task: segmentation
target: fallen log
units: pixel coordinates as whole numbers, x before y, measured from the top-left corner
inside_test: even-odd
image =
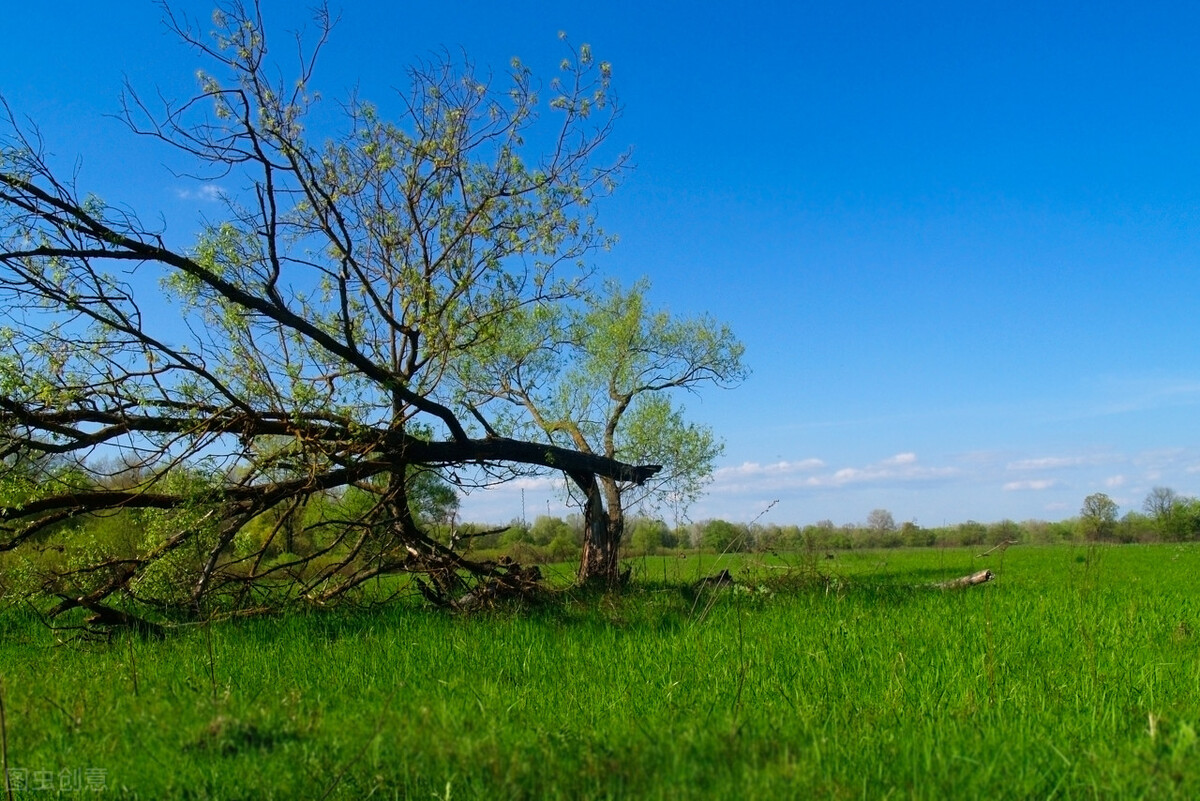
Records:
[[[936,587],[944,590],[953,589],[958,589],[983,584],[994,579],[995,575],[989,568],[981,571],[965,576],[935,584]]]

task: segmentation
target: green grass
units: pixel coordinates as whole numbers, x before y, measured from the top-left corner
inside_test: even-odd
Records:
[[[693,798],[739,797],[1200,798],[1200,609],[1194,589],[1200,553],[1196,546],[1128,546],[1107,548],[1014,548],[981,561],[967,550],[858,552],[810,561],[802,556],[634,560],[637,589],[621,596],[566,596],[557,603],[463,617],[400,606],[235,622],[186,630],[163,641],[120,638],[109,644],[59,645],[32,615],[14,609],[0,615],[0,658],[10,766],[26,773],[99,770],[108,794],[142,798]],[[996,569],[999,580],[967,591],[941,592],[929,584],[985,567]],[[745,589],[693,591],[689,582],[727,567],[749,583]]]

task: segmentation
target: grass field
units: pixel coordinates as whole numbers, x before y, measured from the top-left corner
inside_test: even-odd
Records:
[[[10,775],[18,798],[97,794],[143,798],[968,798],[1200,798],[1200,606],[1197,602],[1198,546],[1015,547],[982,560],[967,550],[852,552],[827,560],[695,557],[635,559],[636,588],[619,596],[563,597],[555,603],[460,617],[407,606],[250,620],[182,630],[162,641],[122,637],[105,644],[61,644],[33,615],[18,608],[0,613],[0,662]],[[929,584],[986,567],[998,572],[996,582],[946,593]],[[692,580],[726,567],[746,584],[693,591]]]

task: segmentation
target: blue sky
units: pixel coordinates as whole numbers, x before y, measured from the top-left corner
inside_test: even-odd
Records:
[[[601,221],[621,242],[598,266],[625,279],[650,276],[656,301],[683,315],[708,312],[730,323],[745,343],[753,375],[740,389],[684,399],[692,416],[714,427],[727,445],[709,493],[689,514],[694,519],[713,517],[780,522],[861,522],[876,507],[921,524],[1074,516],[1091,492],[1105,492],[1130,512],[1155,485],[1200,495],[1200,322],[1200,6],[1182,3],[916,3],[653,3],[561,4],[525,2],[412,6],[348,1],[315,83],[331,99],[355,87],[370,99],[403,84],[405,65],[441,47],[461,49],[500,72],[514,55],[548,76],[562,55],[559,29],[613,63],[615,88],[625,108],[613,144],[633,147],[636,169],[600,210]],[[185,97],[200,61],[165,34],[151,2],[61,2],[50,15],[23,3],[6,11],[7,43],[0,55],[0,94],[40,124],[49,148],[68,167],[80,157],[80,186],[165,221],[181,237],[200,215],[218,212],[199,184],[179,180],[163,167],[164,152],[132,137],[112,118],[124,75],[140,89]],[[521,515],[520,486],[467,499],[467,516],[504,521]],[[540,481],[525,484],[525,514],[559,510]],[[267,1],[267,21],[292,29],[304,20],[294,4]],[[178,4],[206,20],[206,3]]]

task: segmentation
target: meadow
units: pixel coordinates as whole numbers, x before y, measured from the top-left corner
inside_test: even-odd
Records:
[[[978,559],[978,549],[905,549],[805,555],[649,557],[632,560],[634,586],[619,595],[558,591],[547,601],[462,616],[404,603],[185,627],[160,640],[121,635],[108,642],[63,641],[23,605],[0,611],[0,657],[6,758],[15,798],[98,795],[135,798],[497,798],[1200,798],[1200,609],[1195,592],[1200,546],[1164,545],[1017,547]],[[942,591],[932,583],[984,568],[995,570],[996,581],[964,590]],[[695,584],[723,568],[739,579],[734,587]]]

